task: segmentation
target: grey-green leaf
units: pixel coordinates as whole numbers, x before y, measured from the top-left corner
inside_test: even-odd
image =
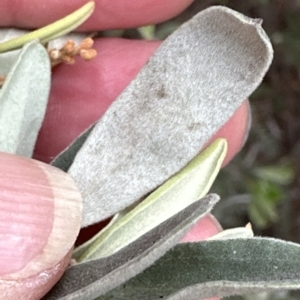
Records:
[[[196,243],[179,244],[169,251],[153,265],[137,276],[116,289],[98,298],[98,300],[133,300],[137,299],[150,300],[164,299],[181,300],[198,300],[208,298],[276,290],[300,289],[300,245],[270,238],[253,238],[251,239],[215,240]]]
[[[56,286],[42,300],[84,300],[93,299],[105,293],[126,281],[139,273],[152,264],[168,250],[174,246],[201,217],[205,212],[209,212],[213,206],[219,199],[217,195],[209,195],[191,205],[187,208],[155,228],[128,246],[117,253],[109,257],[78,264],[68,268],[63,276]]]
[[[257,88],[270,65],[273,54],[270,42],[257,19],[250,19],[226,7],[212,7],[201,12],[166,39],[137,76],[113,103],[99,121],[76,157],[68,172],[74,179],[83,196],[84,202],[83,227],[95,223],[112,215],[142,198],[155,189],[186,165],[203,147],[216,132],[233,114],[247,97]]]
[[[93,125],[85,131],[78,137],[62,152],[51,162],[51,166],[52,165],[66,172],[67,172],[75,157],[77,153],[80,149],[84,143],[94,127],[94,125]]]
[[[227,147],[227,143],[225,139],[217,139],[203,151],[198,155],[186,166],[179,172],[151,194],[132,210],[117,222],[105,231],[99,234],[95,241],[79,259],[79,261],[84,261],[108,256],[118,251],[149,231],[207,194],[219,171],[226,155]]]
[[[21,50],[19,49],[17,50],[16,50],[0,54],[0,76],[6,76],[9,72],[12,66],[16,61],[19,55]],[[15,38],[27,33],[27,31],[14,28],[1,28],[0,31],[0,43],[4,42],[13,38]]]
[[[13,66],[6,79],[0,95],[0,151],[12,153],[24,156],[31,157],[39,130],[43,121],[48,100],[51,77],[51,71],[49,58],[47,52],[43,46],[37,42],[32,42],[24,46],[16,62]]]

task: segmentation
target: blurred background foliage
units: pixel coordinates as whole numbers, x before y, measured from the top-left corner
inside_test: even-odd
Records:
[[[200,11],[212,5],[224,5],[243,13],[248,16],[263,19],[263,26],[273,44],[275,55],[271,68],[260,87],[250,98],[253,118],[252,128],[248,140],[240,153],[220,174],[213,188],[213,192],[220,194],[223,199],[213,212],[224,228],[244,226],[247,222],[251,222],[256,235],[270,236],[300,243],[300,100],[300,0],[254,0],[250,1],[232,0],[196,0],[189,8],[176,18],[160,24],[147,26],[142,28],[117,31],[108,31],[101,34],[105,36],[120,36],[128,38],[157,39],[164,39],[184,22]],[[265,293],[259,295],[230,298],[234,300],[240,299],[249,300],[284,300],[300,299],[300,293],[269,294]]]

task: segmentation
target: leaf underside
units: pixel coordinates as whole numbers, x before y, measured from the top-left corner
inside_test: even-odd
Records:
[[[159,185],[189,162],[210,137],[229,119],[245,98],[249,96],[261,81],[272,60],[272,48],[259,23],[223,7],[215,7],[202,12],[167,39],[136,78],[123,93],[111,106],[95,127],[78,153],[69,171],[79,186],[85,199],[84,226],[99,221],[136,201]],[[218,240],[178,245],[168,252],[200,215],[199,211],[209,211],[213,201],[208,197],[205,201],[195,203],[145,234],[112,256],[83,263],[70,267],[57,285],[44,299],[93,299],[102,294],[98,299],[202,299],[210,297],[256,292],[263,290],[300,288],[299,257],[300,246],[278,240],[261,238]],[[196,204],[206,205],[205,209],[201,208],[196,209]],[[98,178],[96,186],[92,178]]]
[[[135,78],[124,91],[111,105],[99,121],[76,156],[68,172],[74,179],[84,198],[83,227],[101,221],[143,198],[186,165],[233,114],[247,97],[256,89],[268,69],[272,59],[272,47],[259,22],[224,7],[212,7],[201,12],[182,26],[166,39]]]
[[[68,268],[62,278],[57,284],[42,300],[56,300],[60,299],[68,300],[93,299],[102,294],[108,291],[136,275],[152,264],[168,250],[174,246],[200,218],[205,212],[209,212],[219,199],[217,195],[208,195],[158,226],[140,238],[112,256],[103,259],[99,259],[75,265]]]

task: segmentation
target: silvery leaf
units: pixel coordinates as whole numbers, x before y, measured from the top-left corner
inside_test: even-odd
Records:
[[[261,26],[261,20],[251,19],[226,7],[212,7],[201,12],[182,26],[165,40],[138,75],[112,104],[99,121],[78,153],[69,171],[83,195],[84,204],[83,227],[95,223],[112,215],[142,198],[160,185],[186,165],[203,147],[214,134],[233,114],[247,97],[257,88],[270,65],[273,54],[272,46]]]
[[[1,53],[0,56],[0,75],[2,76],[6,76],[9,72],[11,68],[18,58],[19,55],[21,50],[19,49],[17,50],[12,51],[5,53]],[[28,32],[28,31],[12,28],[8,28],[10,29],[2,28],[4,29],[0,29],[0,43],[15,38],[24,34]]]
[[[112,256],[74,265],[68,268],[63,276],[56,286],[42,299],[44,300],[84,300],[93,299],[105,293],[141,272],[174,246],[201,217],[205,212],[208,213],[219,199],[218,195],[209,195],[204,198],[196,202],[152,230],[140,238]]]
[[[137,299],[152,300],[162,299],[179,300],[196,300],[233,295],[256,293],[263,291],[270,291],[294,289],[300,289],[300,245],[270,238],[252,238],[250,239],[214,240],[195,243],[178,244],[142,273],[97,299],[102,300],[133,300]]]
[[[47,104],[50,87],[51,75],[50,63],[48,55],[44,47],[40,44],[36,42],[32,42],[24,46],[17,60],[8,75],[3,86],[0,97],[0,151],[12,153],[24,156],[31,157],[39,130],[43,121]]]
[[[223,161],[226,155],[227,143],[225,139],[218,139],[198,155],[185,167],[179,172],[151,194],[138,205],[122,218],[106,230],[98,234],[96,239],[84,253],[80,256],[79,261],[85,261],[109,256],[123,248],[145,234],[152,229],[206,195],[215,179],[221,167]]]

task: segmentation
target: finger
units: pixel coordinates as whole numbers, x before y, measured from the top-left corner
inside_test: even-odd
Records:
[[[95,12],[85,23],[81,28],[83,30],[101,30],[117,28],[123,28],[136,27],[148,24],[154,24],[168,19],[178,14],[193,2],[193,0],[141,0],[96,0]],[[7,26],[29,28],[34,28],[44,26],[65,16],[77,9],[87,2],[87,0],[66,0],[64,1],[50,0],[45,1],[35,0],[26,1],[22,0],[5,0],[1,2],[0,19],[0,26]]]
[[[1,177],[0,200],[0,256],[5,258],[0,261],[0,299],[40,299],[55,283],[61,277],[71,258],[73,245],[80,228],[82,208],[81,196],[70,176],[64,172],[43,163],[27,158],[0,152]]]
[[[51,161],[54,157],[64,149],[82,132],[101,117],[108,107],[136,75],[159,45],[159,41],[153,42],[128,40],[120,39],[102,39],[96,41],[95,46],[98,52],[97,58],[89,63],[78,60],[74,65],[60,65],[53,72],[53,78],[49,103],[45,119],[39,135],[35,150],[35,158],[47,162]],[[241,146],[247,132],[248,120],[248,106],[244,103],[240,108],[214,138],[221,136],[226,138],[229,144],[229,148],[226,160],[228,162],[237,152]]]
[[[251,115],[249,101],[245,100],[232,117],[228,121],[224,126],[220,128],[216,134],[208,141],[207,145],[213,141],[218,138],[223,138],[227,139],[228,143],[228,148],[226,157],[222,165],[223,167],[228,164],[233,157],[238,153],[244,144],[248,136],[249,131],[251,126]]]
[[[204,240],[222,231],[222,227],[221,226],[214,216],[210,214],[208,214],[194,225],[186,235],[181,241],[182,243],[187,242],[195,242]]]

